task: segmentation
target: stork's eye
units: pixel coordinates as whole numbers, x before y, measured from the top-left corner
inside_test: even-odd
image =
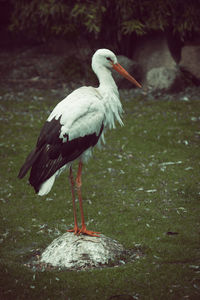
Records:
[[[110,57],[106,57],[107,60],[112,62],[111,58]]]

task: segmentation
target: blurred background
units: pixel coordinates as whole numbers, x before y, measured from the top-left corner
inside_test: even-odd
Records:
[[[18,85],[50,86],[73,82],[84,84],[85,80],[88,84],[96,82],[90,68],[91,56],[97,48],[109,48],[119,55],[119,61],[146,87],[151,90],[179,91],[190,85],[199,85],[200,79],[199,65],[200,55],[200,0],[187,1],[177,0],[154,1],[140,0],[99,0],[95,1],[89,0],[76,0],[72,1],[66,0],[32,0],[28,1],[20,0],[0,0],[0,77],[1,83],[10,82]],[[128,84],[119,81],[118,85],[122,88],[130,88]]]

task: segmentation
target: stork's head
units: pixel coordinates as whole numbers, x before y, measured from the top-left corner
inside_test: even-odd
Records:
[[[116,71],[127,79],[138,87],[140,88],[142,87],[126,70],[118,63],[116,55],[111,51],[107,49],[98,49],[94,54],[92,58],[92,67],[95,73],[98,68],[106,67],[108,69],[112,69],[116,70]]]

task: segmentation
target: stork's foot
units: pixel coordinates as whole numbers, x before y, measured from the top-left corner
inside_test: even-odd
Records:
[[[72,229],[67,230],[67,232],[74,232],[75,235],[79,234],[79,233],[81,229],[79,228],[77,227],[79,226],[74,226],[74,228]]]
[[[87,235],[95,237],[100,237],[100,236],[96,234],[100,234],[100,232],[91,231],[86,229],[86,226],[82,226],[82,227],[78,233],[78,234],[82,234],[80,233]]]
[[[100,232],[98,232],[87,230],[85,226],[82,226],[81,230],[79,227],[75,226],[73,227],[75,228],[67,230],[67,232],[74,232],[75,235],[79,235],[81,234],[97,237],[98,237],[100,236],[96,234],[100,234]]]

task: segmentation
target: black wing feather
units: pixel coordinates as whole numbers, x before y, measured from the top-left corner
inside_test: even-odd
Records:
[[[47,120],[42,129],[39,137],[37,143],[36,148],[27,158],[19,173],[18,177],[23,178],[31,167],[31,171],[29,179],[30,184],[34,187],[35,191],[38,192],[41,184],[49,178],[58,170],[66,164],[74,160],[80,156],[87,149],[96,145],[103,130],[103,123],[100,132],[97,136],[96,133],[87,135],[83,137],[76,138],[70,141],[69,141],[67,133],[66,135],[67,141],[63,143],[62,139],[58,138],[60,134],[62,125],[60,123],[60,119],[56,120],[55,118],[48,122]]]
[[[62,140],[59,139],[60,130],[61,130],[60,117],[58,120],[54,119],[50,122],[46,121],[44,125],[41,130],[39,137],[37,141],[36,148],[30,153],[26,159],[25,163],[24,163],[19,172],[18,176],[20,179],[24,177],[28,171],[33,165],[39,157],[46,147],[43,147],[47,144],[52,144],[62,143]]]
[[[25,163],[24,163],[19,172],[18,177],[18,178],[22,179],[35,162],[40,154],[40,151],[37,151],[37,149],[34,149],[28,156],[26,159]]]

